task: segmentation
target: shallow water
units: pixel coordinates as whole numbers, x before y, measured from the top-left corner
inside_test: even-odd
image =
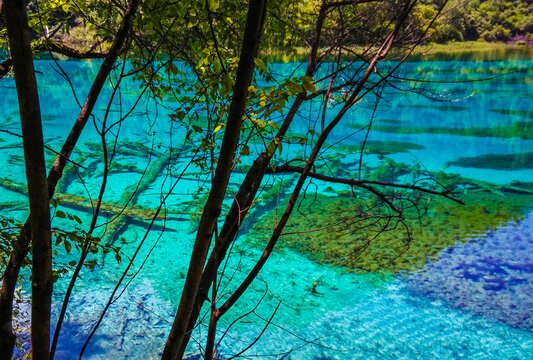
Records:
[[[261,278],[223,323],[221,329],[240,313],[253,310],[261,298],[259,306],[230,329],[218,349],[221,355],[237,353],[259,335],[280,300],[281,304],[265,334],[246,354],[271,356],[280,359],[404,359],[427,358],[450,359],[533,359],[532,309],[533,277],[533,215],[526,206],[505,223],[480,225],[474,233],[461,233],[447,241],[450,245],[418,271],[403,271],[399,274],[355,273],[350,268],[329,266],[297,248],[281,246],[261,273]],[[381,163],[384,156],[399,163],[420,163],[429,171],[443,170],[497,186],[533,182],[533,104],[533,60],[500,61],[428,61],[407,63],[394,81],[398,89],[386,88],[367,140],[374,150],[363,158],[370,165]],[[130,199],[123,192],[141,179],[144,169],[156,169],[157,175],[131,202],[150,216],[182,170],[186,173],[166,201],[167,221],[156,220],[157,229],[149,234],[128,279],[131,283],[111,308],[83,357],[89,359],[147,359],[161,352],[183,285],[196,221],[193,213],[198,212],[198,188],[206,188],[209,174],[189,165],[190,148],[169,166],[164,160],[170,146],[177,147],[183,142],[184,129],[169,126],[167,114],[177,103],[156,103],[143,99],[125,122],[113,129],[111,135],[119,132],[116,160],[103,201],[123,205]],[[75,358],[125,266],[126,261],[145,234],[148,220],[132,216],[120,227],[98,228],[99,234],[119,231],[115,244],[125,242],[121,250],[122,262],[118,265],[113,253],[93,257],[106,266],[83,270],[70,304],[56,359]],[[36,60],[46,145],[58,151],[79,109],[70,90],[49,60]],[[74,158],[86,168],[77,170],[68,172],[59,192],[95,199],[104,172],[98,155],[99,141],[92,123],[84,134]],[[331,151],[339,157],[339,171],[356,171],[360,154],[352,148],[335,148],[337,141],[360,146],[371,108],[371,102],[361,104],[330,138]],[[24,183],[23,153],[18,138],[2,132],[0,142],[3,184]],[[235,285],[262,251],[252,230],[235,243],[234,260],[227,264]],[[70,76],[79,99],[83,99],[99,66],[97,61],[65,61],[59,63]],[[16,96],[12,79],[0,80],[1,129],[19,133]],[[2,214],[23,220],[27,213],[24,194],[0,186]],[[87,229],[90,219],[88,211],[65,201],[58,209],[82,219],[82,225],[56,216],[53,221],[54,228]],[[121,104],[114,104],[111,120],[116,121],[132,105],[139,90],[135,83],[125,83],[121,95]],[[55,285],[54,313],[56,317],[69,276],[62,276]],[[66,255],[63,244],[58,244],[55,269],[77,259],[75,252]],[[257,219],[276,207],[266,196],[253,215]],[[334,196],[344,188],[314,182],[317,191]],[[313,107],[304,112],[294,131],[306,130]],[[106,104],[104,99],[97,104],[96,126],[101,121]],[[236,174],[230,181],[230,190],[235,192],[243,174]],[[278,64],[275,71],[285,73],[298,64]],[[260,144],[249,147],[252,156],[262,149]],[[295,145],[284,147],[288,154],[297,153]],[[420,94],[400,90],[405,87],[416,87]],[[333,164],[332,160],[322,159],[318,164]],[[502,203],[509,194],[502,189]],[[424,83],[427,78],[444,82]],[[53,160],[53,152],[47,152],[47,160]],[[198,351],[198,345],[192,345],[190,351]],[[199,336],[205,336],[205,325]],[[113,218],[113,210],[105,214]]]

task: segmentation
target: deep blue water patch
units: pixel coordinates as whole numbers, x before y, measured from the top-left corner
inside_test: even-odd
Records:
[[[441,299],[458,308],[467,310],[487,318],[505,322],[512,326],[529,331],[533,331],[533,251],[533,213],[530,213],[524,220],[516,224],[509,224],[495,231],[491,231],[486,237],[457,245],[448,251],[442,252],[438,260],[427,265],[425,271],[408,277],[409,287],[415,293]]]

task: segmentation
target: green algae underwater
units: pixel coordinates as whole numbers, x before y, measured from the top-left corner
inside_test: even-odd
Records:
[[[383,203],[380,208],[374,204],[375,200],[357,200],[351,191],[338,192],[331,188],[326,193],[308,195],[298,206],[301,211],[294,215],[287,225],[280,246],[296,249],[314,261],[334,266],[338,266],[350,272],[377,272],[388,274],[422,270],[427,263],[437,258],[441,251],[485,234],[509,222],[514,223],[520,221],[531,207],[533,200],[532,184],[520,183],[518,187],[508,187],[475,181],[457,176],[453,185],[458,186],[468,184],[468,190],[459,197],[466,205],[461,205],[439,196],[422,196],[421,201],[426,203],[421,207],[409,209],[403,213],[403,219],[389,219],[389,214],[383,213]],[[275,209],[262,216],[262,225],[253,229],[251,238],[267,238],[272,231],[276,213]]]

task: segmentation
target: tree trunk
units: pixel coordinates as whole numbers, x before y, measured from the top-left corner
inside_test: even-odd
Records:
[[[221,207],[226,191],[233,163],[235,152],[239,138],[243,114],[250,85],[255,65],[254,61],[259,45],[262,32],[266,9],[267,0],[250,0],[245,28],[243,41],[230,108],[228,115],[227,126],[225,131],[213,182],[201,219],[196,237],[186,280],[177,312],[162,355],[163,360],[177,359],[180,348],[185,338],[189,320],[194,308],[203,270],[217,221],[221,212]]]
[[[103,62],[95,79],[84,104],[53,166],[48,175],[47,183],[49,200],[53,197],[56,186],[61,177],[70,156],[92,112],[97,99],[116,61],[123,50],[124,44],[131,29],[134,16],[142,0],[131,0],[128,8],[124,14],[124,18],[106,58]],[[31,218],[28,218],[13,246],[9,261],[3,276],[2,290],[0,296],[0,360],[11,359],[14,343],[14,335],[12,331],[13,301],[16,284],[21,266],[30,248],[30,240]],[[6,3],[3,8],[8,8]]]
[[[225,257],[228,249],[235,237],[253,202],[260,187],[273,155],[264,150],[256,159],[248,171],[244,180],[226,217],[218,239],[219,243],[217,252],[212,253],[203,271],[194,307],[189,320],[185,337],[178,352],[179,357],[183,356],[202,307],[208,297],[208,293],[220,264]],[[326,1],[322,1],[315,26],[306,72],[306,76],[313,76],[317,66],[317,53],[327,9]],[[285,119],[275,137],[281,141],[284,137],[298,110],[305,100],[306,93],[300,93],[296,97]]]
[[[350,108],[356,103],[360,93],[363,89],[370,75],[375,69],[377,63],[382,60],[389,51],[397,35],[401,25],[404,22],[412,7],[412,3],[407,2],[402,13],[399,15],[397,23],[394,29],[385,40],[368,66],[365,72],[352,92],[342,108],[324,130],[317,140],[310,155],[306,161],[305,166],[292,193],[284,212],[280,219],[277,223],[270,239],[266,246],[264,251],[250,272],[238,287],[231,295],[222,306],[215,310],[215,314],[219,318],[225,314],[240,298],[256,278],[271,254],[285,227],[291,215],[297,200],[317,157],[319,154],[323,145],[331,132],[338,124]]]
[[[235,201],[227,217],[219,236],[217,244],[220,249],[216,254],[212,254],[204,270],[201,281],[200,288],[197,295],[197,303],[188,325],[187,340],[190,336],[203,304],[207,298],[209,289],[219,265],[225,256],[228,247],[235,237],[240,225],[254,199],[268,165],[270,158],[266,153],[262,153],[254,162],[240,188]],[[318,142],[308,160],[305,168],[295,188],[288,205],[272,236],[265,251],[243,283],[232,295],[228,301],[218,309],[212,310],[208,331],[212,331],[212,324],[217,322],[220,317],[237,301],[256,277],[268,258],[289,218],[304,183],[317,155],[329,133],[341,119],[346,111],[351,107],[376,64],[388,52],[398,30],[397,29],[389,35],[369,66],[365,74],[352,94],[348,103],[319,138]],[[323,3],[317,18],[316,32],[314,36],[306,75],[312,76],[316,67],[316,52],[319,42],[321,29],[325,16],[325,11],[329,5]],[[287,118],[291,120],[303,99],[299,94]],[[399,22],[403,22],[410,8],[407,4]],[[184,353],[186,344],[182,344],[180,354]],[[286,124],[285,120],[281,130]],[[210,349],[205,349],[207,354]],[[245,209],[241,213],[240,208]]]
[[[33,242],[33,260],[31,285],[32,291],[31,338],[32,359],[49,359],[50,327],[51,300],[52,290],[52,263],[50,217],[49,201],[46,174],[41,118],[36,80],[34,71],[29,29],[25,5],[24,1],[7,0],[4,5],[6,24],[13,62],[20,112],[29,200],[30,205],[31,235]],[[11,324],[6,324],[9,330]]]

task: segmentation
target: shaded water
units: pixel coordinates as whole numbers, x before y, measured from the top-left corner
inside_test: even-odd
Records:
[[[385,272],[356,273],[355,268],[369,269],[378,260],[364,257],[347,266],[329,266],[349,263],[349,254],[341,252],[336,263],[331,257],[331,251],[310,242],[330,239],[326,233],[314,238],[294,237],[277,251],[261,273],[261,277],[222,326],[241,313],[250,312],[229,330],[219,349],[222,356],[239,352],[260,334],[280,300],[282,304],[265,334],[246,354],[267,355],[281,359],[412,359],[419,358],[520,359],[533,358],[532,311],[533,275],[533,217],[530,212],[533,175],[533,106],[530,99],[533,91],[533,62],[529,60],[497,61],[427,61],[406,63],[394,81],[396,89],[386,87],[368,138],[369,151],[363,156],[368,168],[377,167],[385,160],[412,165],[421,163],[426,170],[461,174],[465,195],[486,199],[463,210],[453,206],[449,217],[461,222],[456,231],[440,230],[425,240],[420,238],[421,250],[407,252],[406,267],[394,262]],[[131,283],[114,304],[88,348],[85,359],[127,358],[144,359],[157,356],[165,342],[186,274],[188,256],[209,174],[189,164],[192,149],[182,146],[185,129],[169,124],[167,114],[179,104],[169,97],[162,103],[143,99],[125,122],[115,125],[109,135],[109,145],[119,135],[105,202],[134,205],[139,212],[118,218],[110,206],[100,221],[115,220],[97,230],[103,237],[115,232],[114,245],[122,244],[122,262],[118,264],[113,253],[93,256],[100,264],[82,273],[70,305],[56,359],[75,358],[126,263],[145,234],[150,215],[183,170],[184,176],[166,201],[167,220],[157,220],[130,272]],[[82,224],[55,215],[53,226],[60,229],[88,229],[90,201],[97,196],[103,172],[98,136],[94,126],[88,126],[74,159],[85,167],[67,171],[59,192],[86,199],[63,197],[57,210],[80,217]],[[47,146],[58,151],[79,109],[70,89],[49,60],[36,61]],[[316,165],[337,174],[351,174],[352,179],[358,171],[359,150],[373,105],[363,102],[328,140],[332,156],[320,158]],[[3,132],[0,136],[2,173],[0,206],[3,215],[23,220],[27,211],[24,194],[16,186],[25,182],[20,139]],[[235,285],[261,253],[260,242],[265,232],[250,230],[235,243],[234,258],[227,266]],[[17,103],[13,80],[0,80],[0,128],[19,134]],[[84,99],[99,62],[66,61],[60,64],[71,77],[78,98]],[[139,86],[128,82],[121,90],[121,103],[113,105],[111,121],[117,121],[135,101]],[[313,181],[313,186],[325,203],[350,189]],[[266,189],[254,214],[254,219],[271,216],[276,206]],[[66,267],[78,257],[64,252],[64,243],[58,242],[55,269]],[[304,112],[292,132],[305,131],[316,116],[313,106]],[[156,175],[133,200],[124,192],[135,188],[145,172]],[[96,126],[102,120],[106,105],[104,95],[97,105]],[[63,293],[69,276],[62,276],[55,285],[56,294]],[[318,227],[323,216],[309,211],[310,227]],[[230,181],[230,191],[235,192],[244,174],[237,173]],[[262,149],[263,144],[250,145],[250,158],[242,157],[245,164]],[[275,72],[289,73],[297,64],[277,65]],[[180,157],[168,156],[170,146],[181,149]],[[296,146],[285,144],[284,152],[298,155]],[[292,189],[287,176],[280,195]],[[53,303],[56,317],[61,298],[59,294]],[[466,216],[479,210],[478,220]],[[444,222],[441,229],[449,229],[452,223]],[[200,343],[207,330],[201,326]],[[53,153],[48,151],[47,158],[52,161]]]

